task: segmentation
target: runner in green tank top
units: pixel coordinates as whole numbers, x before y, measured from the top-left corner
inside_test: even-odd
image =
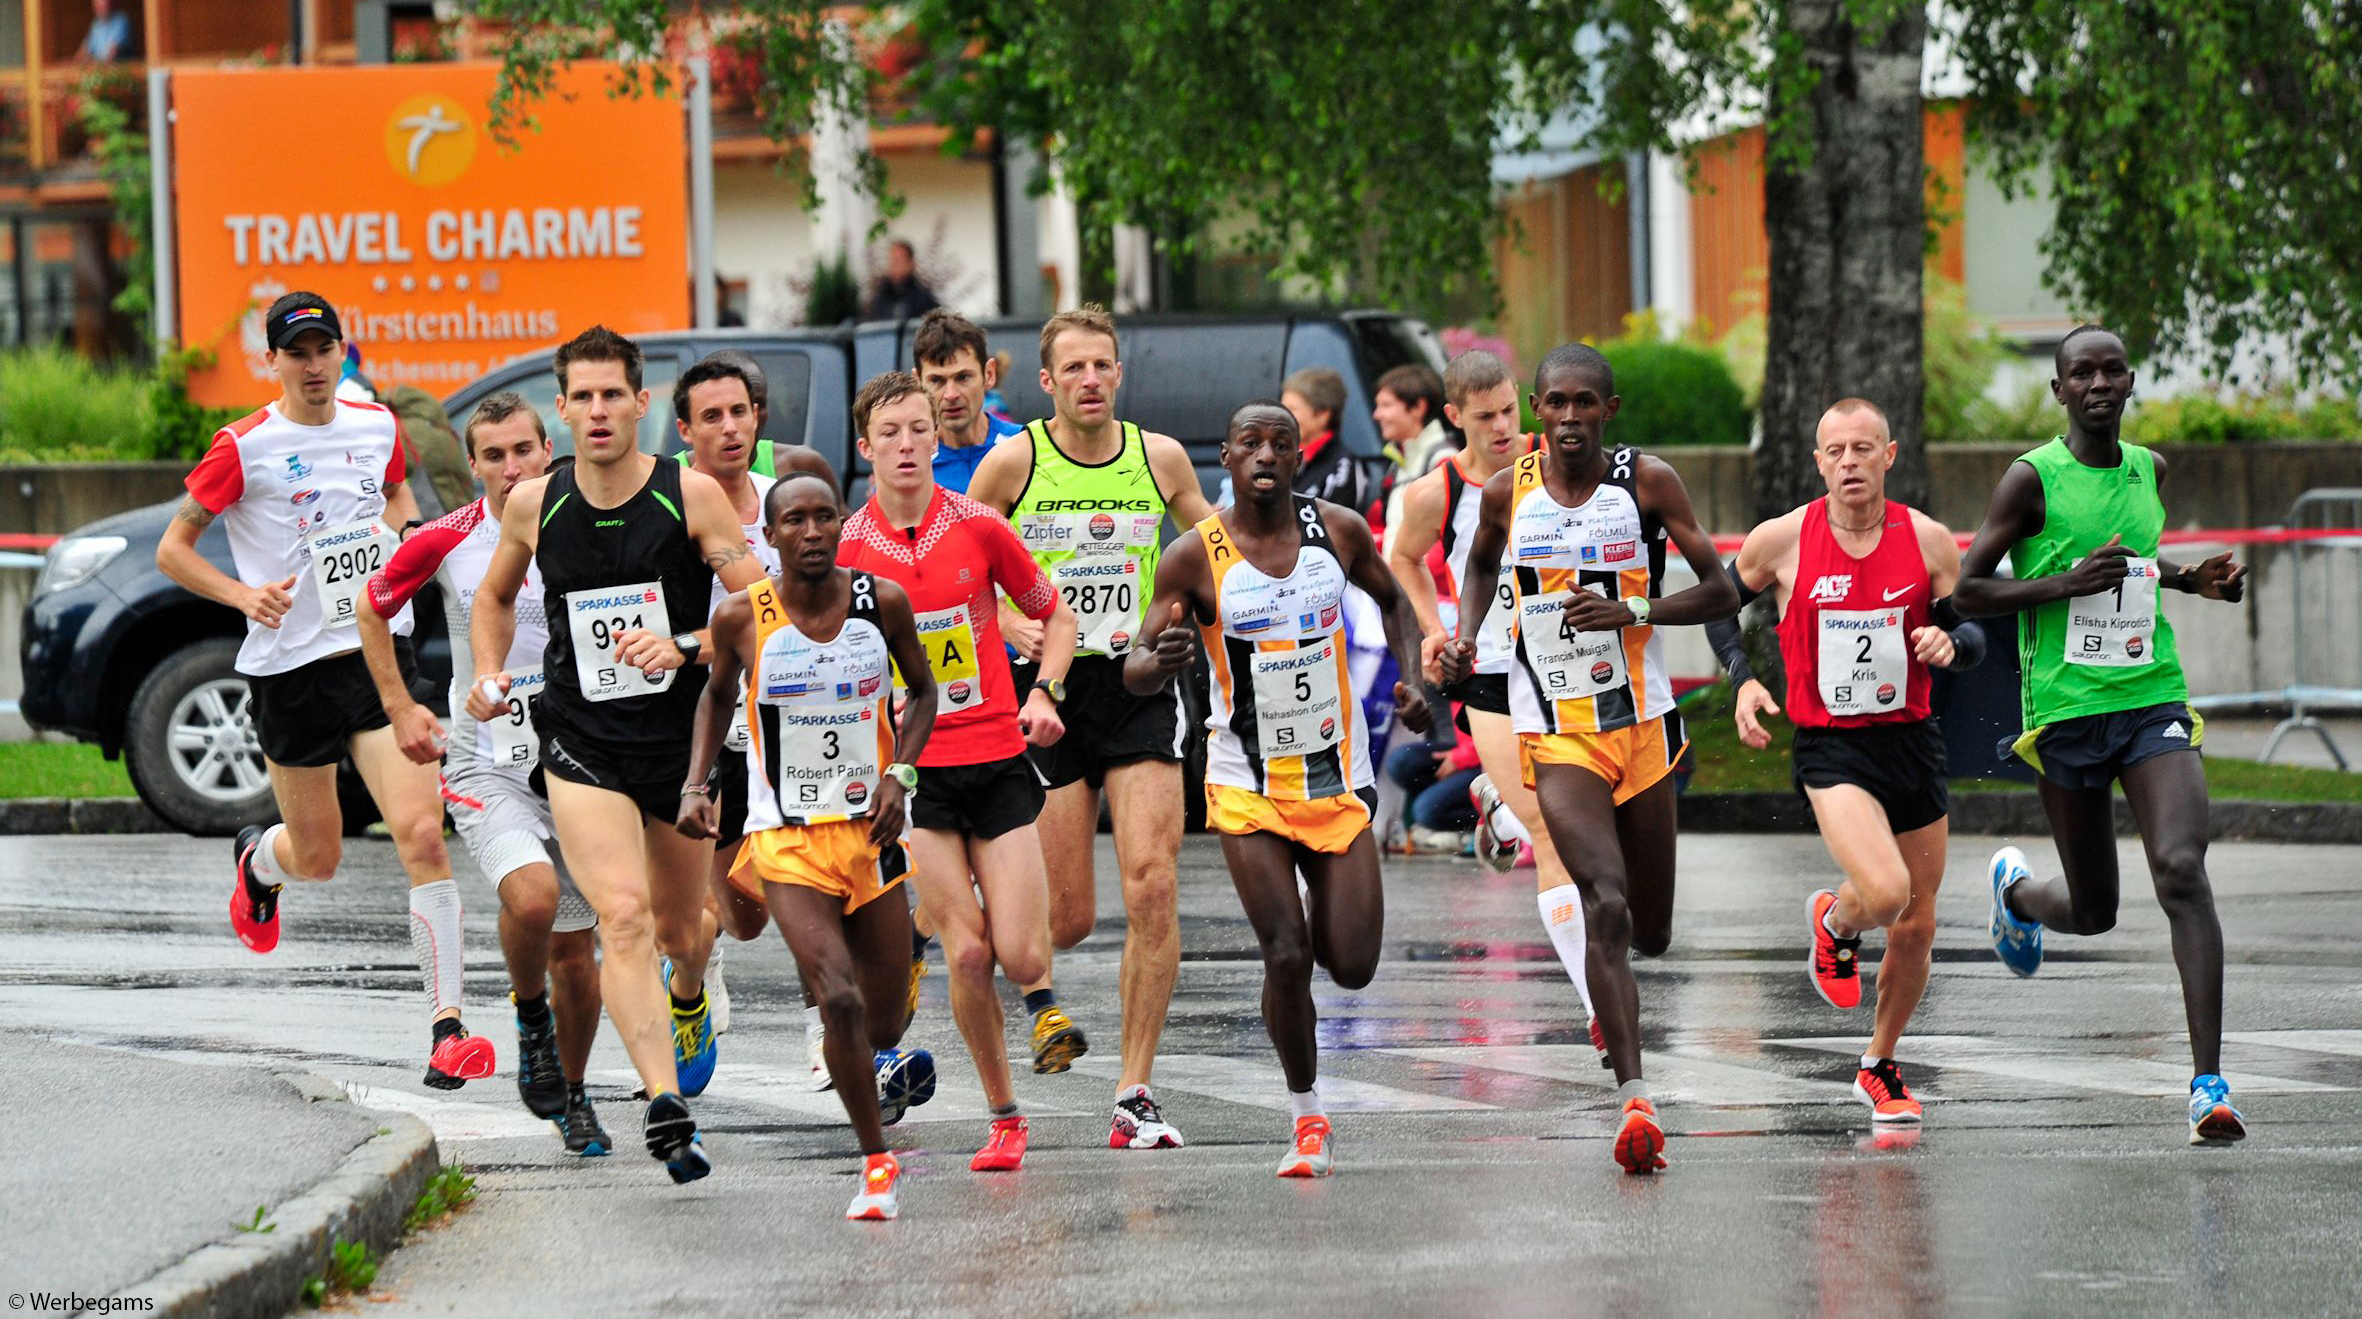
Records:
[[[2195,1071],[2189,1108],[2191,1144],[2237,1141],[2245,1130],[2220,1071],[2222,939],[2206,868],[2208,785],[2197,753],[2203,725],[2189,706],[2170,626],[2157,606],[2160,587],[2235,603],[2243,597],[2245,569],[2226,553],[2178,567],[2158,556],[2165,463],[2146,448],[2121,442],[2118,430],[2134,379],[2123,343],[2105,328],[2082,325],[2058,347],[2052,391],[2067,411],[2068,433],[2012,463],[1996,491],[1985,523],[1963,560],[1954,602],[1964,616],[2019,614],[2024,732],[2006,748],[2040,772],[2039,790],[2064,870],[2062,877],[2035,882],[2019,849],[2004,847],[1991,860],[1991,932],[1997,956],[2021,977],[2040,968],[2042,930],[2090,936],[2114,926],[2119,894],[2111,785],[2120,780],[2142,835],[2180,974]],[[1995,576],[2004,554],[2012,557],[2014,579]]]
[[[1027,748],[1048,794],[1037,824],[1049,878],[1051,933],[1057,948],[1071,948],[1091,932],[1096,913],[1094,847],[1102,785],[1113,819],[1128,923],[1121,970],[1121,1063],[1110,1145],[1137,1150],[1181,1145],[1148,1090],[1151,1068],[1179,967],[1175,868],[1184,817],[1180,757],[1186,733],[1173,688],[1137,697],[1122,684],[1121,657],[1140,636],[1166,520],[1184,530],[1211,514],[1188,455],[1176,440],[1115,420],[1112,407],[1123,376],[1115,323],[1097,307],[1086,307],[1050,318],[1041,332],[1041,384],[1052,400],[1054,416],[995,446],[979,465],[968,493],[1011,519],[1077,618],[1079,646],[1063,684],[1047,684],[1068,730],[1054,746]],[[1039,625],[1002,611],[1003,632],[1022,657],[1014,672],[1021,689],[1038,683],[1030,661],[1041,653]],[[1037,1017],[1037,1071],[1062,1070],[1066,1062],[1042,1035]],[[1048,982],[1027,987],[1030,1001]]]

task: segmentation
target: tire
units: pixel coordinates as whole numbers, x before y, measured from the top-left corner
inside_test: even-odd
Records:
[[[125,726],[124,756],[130,778],[142,802],[173,827],[194,835],[229,836],[245,825],[276,819],[276,808],[250,712],[246,679],[234,667],[240,639],[219,637],[200,640],[169,655],[149,673],[134,692]]]

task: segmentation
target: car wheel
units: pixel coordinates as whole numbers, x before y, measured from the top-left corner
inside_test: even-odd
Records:
[[[277,813],[252,714],[247,680],[233,667],[241,644],[236,638],[210,638],[170,654],[149,673],[134,693],[126,723],[123,753],[136,791],[150,809],[172,826],[192,834],[227,836],[246,824],[273,819]]]

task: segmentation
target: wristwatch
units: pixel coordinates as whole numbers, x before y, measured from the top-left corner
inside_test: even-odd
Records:
[[[898,762],[884,766],[884,773],[898,781],[904,788],[907,794],[915,793],[918,782],[918,771],[915,766]]]
[[[1055,705],[1063,705],[1067,695],[1066,685],[1062,679],[1048,678],[1036,679],[1032,685],[1033,689],[1045,692]]]
[[[1624,597],[1622,602],[1633,615],[1635,625],[1647,625],[1651,614],[1652,602],[1648,597],[1637,595]]]
[[[701,645],[694,632],[684,632],[672,636],[671,641],[682,654],[684,666],[696,663],[701,651]]]

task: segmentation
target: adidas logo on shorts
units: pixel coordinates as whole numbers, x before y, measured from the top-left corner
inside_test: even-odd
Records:
[[[2184,726],[2179,720],[2168,725],[2163,735],[2166,739],[2188,741],[2188,735]]]

